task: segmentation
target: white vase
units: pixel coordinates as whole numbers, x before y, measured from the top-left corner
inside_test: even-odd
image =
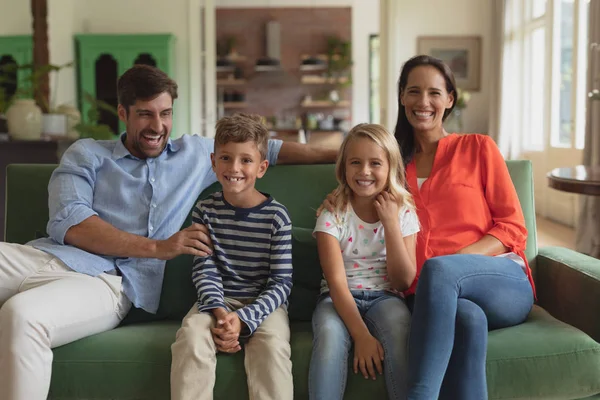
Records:
[[[42,112],[33,99],[17,99],[7,111],[6,115],[7,119],[9,134],[12,139],[19,140],[40,140],[42,131]]]

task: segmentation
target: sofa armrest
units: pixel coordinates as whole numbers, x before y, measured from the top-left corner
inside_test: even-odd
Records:
[[[558,247],[545,247],[540,249],[536,261],[536,272],[535,276],[538,304],[552,314],[555,318],[574,326],[590,335],[595,340],[600,342],[600,295],[600,260],[569,249]]]

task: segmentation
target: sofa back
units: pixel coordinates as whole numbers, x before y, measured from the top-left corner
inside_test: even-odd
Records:
[[[265,177],[257,181],[257,188],[272,195],[288,208],[293,224],[293,243],[294,285],[290,299],[290,319],[295,320],[310,320],[318,296],[321,273],[315,241],[312,237],[312,229],[316,220],[315,213],[325,196],[337,186],[333,164],[325,165],[308,165],[278,166],[269,169]],[[8,242],[23,243],[45,234],[48,217],[47,186],[50,176],[56,165],[24,165],[9,165],[7,169],[6,224],[5,237]],[[134,308],[123,323],[128,323],[164,319],[181,319],[195,302],[196,296],[191,280],[192,256],[180,256],[167,263],[160,306],[156,316]],[[529,233],[526,255],[531,262],[537,253],[535,230],[535,217],[533,200],[532,170],[530,161],[507,161],[508,168],[518,193]],[[214,184],[201,194],[200,199],[220,189],[220,184]],[[190,225],[189,215],[184,225]]]

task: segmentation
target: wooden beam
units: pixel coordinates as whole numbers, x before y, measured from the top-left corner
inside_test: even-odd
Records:
[[[47,0],[31,0],[32,19],[33,31],[33,66],[32,72],[36,78],[38,74],[37,70],[49,64],[48,34],[47,11]],[[35,97],[37,103],[45,114],[48,112],[49,104],[49,79],[48,72],[38,77],[37,86]]]

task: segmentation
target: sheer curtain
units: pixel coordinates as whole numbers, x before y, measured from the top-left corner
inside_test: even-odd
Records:
[[[491,110],[491,135],[496,141],[501,152],[506,159],[515,159],[521,156],[523,124],[522,111],[530,104],[527,104],[528,93],[525,93],[524,76],[527,55],[525,42],[524,17],[522,10],[521,0],[495,0],[495,20],[493,24],[493,45],[497,46],[495,60],[497,66],[496,79],[496,93],[492,92],[491,107],[495,107],[495,110]]]
[[[580,205],[580,212],[577,230],[576,246],[578,251],[600,259],[600,197],[586,196],[581,196]],[[600,89],[600,0],[591,0],[589,14],[589,47],[587,83],[589,93],[594,89]],[[586,111],[586,126],[584,156],[584,164],[590,166],[600,166],[600,100],[594,100],[588,99]]]

